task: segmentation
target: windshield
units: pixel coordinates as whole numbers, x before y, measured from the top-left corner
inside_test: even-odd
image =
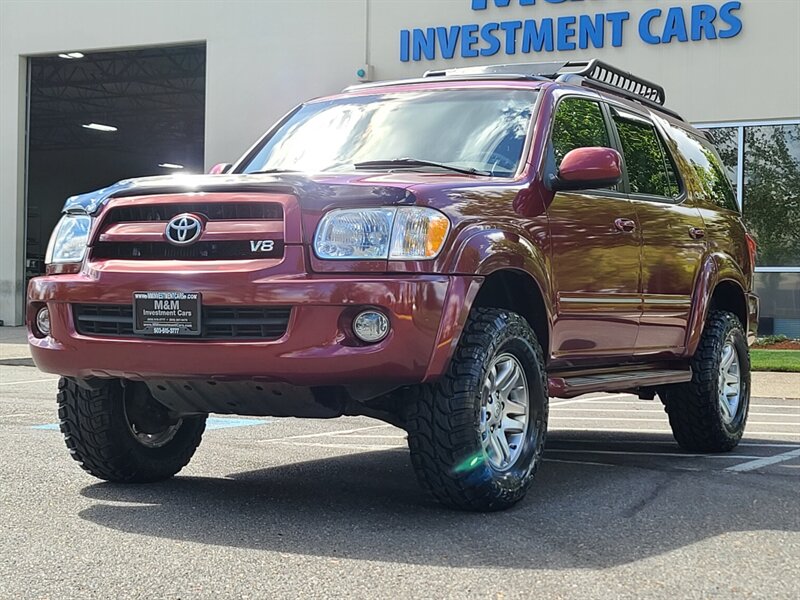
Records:
[[[535,90],[481,89],[415,91],[346,97],[304,104],[237,171],[249,174],[262,171],[343,172],[359,169],[377,170],[390,169],[433,170],[444,166],[493,176],[508,177],[516,173],[524,147],[536,94]]]

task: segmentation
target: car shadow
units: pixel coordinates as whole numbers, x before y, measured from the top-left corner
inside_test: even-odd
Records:
[[[101,501],[79,512],[82,519],[123,532],[198,543],[308,555],[440,566],[544,569],[609,567],[668,552],[723,533],[742,530],[800,531],[796,492],[788,481],[767,476],[745,477],[719,473],[653,470],[639,467],[616,467],[594,464],[545,463],[526,499],[508,512],[477,514],[448,510],[433,503],[419,490],[406,451],[392,450],[340,456],[233,474],[226,478],[177,477],[161,484],[133,486],[102,483],[83,488],[83,496]]]

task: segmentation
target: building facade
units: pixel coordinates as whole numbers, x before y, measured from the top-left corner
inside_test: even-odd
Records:
[[[30,226],[30,114],[31,66],[38,58],[112,51],[203,43],[205,50],[204,166],[235,160],[281,115],[306,98],[333,93],[360,80],[414,77],[429,69],[497,63],[578,60],[595,56],[665,86],[668,106],[711,133],[717,143],[736,188],[738,201],[759,242],[758,290],[763,300],[763,331],[800,337],[800,36],[800,3],[796,0],[670,0],[334,0],[192,1],[54,0],[26,1],[6,0],[0,4],[0,317],[6,325],[22,323],[26,274],[26,247]],[[64,189],[65,196],[88,190]]]

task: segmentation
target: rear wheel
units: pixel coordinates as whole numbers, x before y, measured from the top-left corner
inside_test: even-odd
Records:
[[[124,387],[117,381],[109,381],[94,389],[86,389],[71,380],[62,378],[59,383],[58,403],[60,427],[71,455],[84,469],[95,477],[109,481],[130,483],[159,481],[172,477],[188,463],[200,442],[205,426],[206,416],[197,416],[178,418],[170,415],[164,407],[154,400],[145,386],[139,383],[130,383]]]
[[[437,383],[413,388],[406,424],[412,461],[421,483],[442,504],[466,510],[487,511],[505,509],[522,499],[532,483],[535,472],[541,461],[547,425],[548,400],[542,351],[534,334],[527,322],[517,314],[503,310],[479,308],[470,316],[447,374]]]
[[[693,374],[692,382],[667,387],[660,391],[675,439],[683,449],[694,452],[726,452],[737,446],[745,430],[750,398],[750,365],[749,352],[742,324],[734,314],[722,311],[711,311],[708,317],[702,337],[691,363]]]

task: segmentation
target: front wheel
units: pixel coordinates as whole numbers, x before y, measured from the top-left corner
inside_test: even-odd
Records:
[[[474,310],[467,323],[447,374],[437,383],[413,388],[405,419],[412,461],[421,484],[439,501],[454,508],[479,511],[504,510],[522,499],[532,483],[535,472],[541,461],[547,425],[548,401],[543,354],[534,333],[525,319],[509,311],[480,308]]]
[[[750,396],[750,362],[745,333],[739,319],[732,313],[721,311],[711,311],[709,315],[698,347],[691,361],[693,379],[688,383],[669,386],[660,391],[675,439],[684,450],[695,452],[726,452],[736,447],[743,436],[747,420]]]
[[[85,389],[70,379],[62,378],[59,382],[58,405],[60,427],[71,455],[88,472],[97,478],[113,482],[128,483],[154,482],[170,478],[182,469],[188,463],[199,444],[205,427],[206,416],[196,416],[177,418],[170,415],[165,408],[154,400],[144,384],[132,382],[123,387],[119,381],[113,380],[92,389]]]

